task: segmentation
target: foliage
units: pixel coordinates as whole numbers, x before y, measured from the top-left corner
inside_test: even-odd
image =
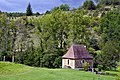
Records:
[[[45,54],[43,57],[43,62],[44,66],[50,68],[54,68],[54,66],[53,66],[56,56],[57,55],[51,54]]]
[[[11,19],[16,19],[20,17],[26,16],[26,13],[18,12],[11,12],[9,13],[7,12],[5,13],[7,16],[8,17]],[[38,12],[35,13],[32,13],[33,16],[38,16],[43,15]]]
[[[90,0],[86,0],[86,3],[85,1],[82,7],[85,9],[91,10],[95,10],[96,8],[96,7],[93,1],[92,0],[88,1]]]
[[[106,5],[119,5],[120,3],[120,1],[118,0],[93,0],[96,1],[98,4],[99,2],[102,6],[103,4]]]
[[[99,72],[100,71],[101,71],[103,67],[103,65],[98,65]]]
[[[38,63],[36,62],[40,60],[38,60],[35,62],[34,59],[35,61],[37,57],[40,57],[36,55],[35,57],[34,52],[35,51],[29,48],[29,50],[25,51],[23,57],[23,63],[30,66],[34,66],[35,63]]]
[[[1,57],[9,55],[8,54],[8,53],[11,49],[11,36],[10,31],[11,27],[10,26],[11,22],[8,20],[6,15],[2,14],[0,14],[0,38],[1,36],[0,41],[0,49]]]
[[[67,4],[61,4],[61,5],[53,8],[52,11],[56,11],[56,10],[60,9],[64,11],[69,11],[70,10],[70,6]]]
[[[70,11],[70,9],[69,5],[65,4],[59,5],[61,6],[55,7],[52,11],[48,11],[44,14],[46,15],[42,15],[39,17],[27,16],[23,16],[15,19],[11,19],[6,16],[5,14],[1,13],[0,14],[0,60],[3,60],[3,56],[6,56],[6,60],[28,65],[32,66],[41,67],[56,68],[60,68],[62,64],[61,59],[68,49],[72,44],[82,44],[86,45],[89,50],[90,54],[94,57],[94,67],[101,67],[98,65],[102,65],[102,69],[108,69],[116,68],[119,57],[120,47],[119,49],[120,41],[120,30],[119,26],[120,26],[119,22],[120,18],[119,10],[115,11],[115,10],[108,12],[101,11],[103,12],[101,13],[105,13],[104,16],[98,18],[100,11],[98,10],[94,10],[95,4],[91,1],[86,1],[83,6],[86,9],[75,9]],[[10,15],[15,16],[20,13],[8,13],[8,15]],[[31,6],[29,3],[29,7],[32,12]],[[41,15],[38,13],[36,13],[36,16]]]
[[[120,17],[119,11],[114,11],[110,12],[101,20],[100,31],[102,39],[101,38],[102,53],[104,54],[101,54],[101,59],[103,63],[101,64],[104,65],[104,69],[105,67],[110,69],[112,67],[116,67],[117,61],[119,60],[120,56],[119,51],[120,53],[119,49],[120,51],[119,47],[120,43],[120,37],[119,39],[120,34],[119,33],[120,29],[119,26],[120,28],[119,19],[120,18],[119,15]]]
[[[19,17],[27,15],[24,13],[20,13],[18,12],[14,13],[16,12],[11,13],[7,13],[6,11],[6,15],[9,17]]]
[[[47,10],[45,13],[46,14],[50,14],[52,12]]]
[[[27,7],[26,14],[26,16],[31,16],[33,14],[32,11],[31,4],[29,3]]]
[[[59,67],[60,69],[62,65],[61,66],[62,61],[62,57],[57,57],[59,58],[56,58],[53,64],[54,67],[57,68]]]
[[[90,66],[89,63],[85,62],[84,64],[83,62],[83,67],[85,71],[88,71]]]
[[[70,8],[68,4],[62,4],[61,6],[60,4],[60,9],[64,11],[69,11],[70,9]]]
[[[97,3],[101,0],[93,0]]]
[[[89,29],[88,31],[87,27],[89,24],[89,17],[84,18],[83,15],[84,12],[79,10],[74,12],[74,14],[68,13],[65,12],[60,9],[53,11],[51,14],[47,14],[43,16],[43,17],[38,20],[34,21],[35,25],[37,28],[38,29],[37,32],[39,38],[39,42],[41,50],[42,51],[38,52],[42,54],[41,61],[40,63],[42,67],[46,67],[53,68],[61,67],[61,58],[65,52],[68,47],[68,45],[70,45],[74,43],[81,43],[79,42],[86,44],[88,43],[89,38],[88,34],[90,34]],[[82,36],[79,36],[80,35]]]

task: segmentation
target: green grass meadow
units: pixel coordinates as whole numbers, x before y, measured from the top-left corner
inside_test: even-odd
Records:
[[[81,71],[69,69],[55,69],[39,68],[29,67],[24,65],[12,63],[6,62],[0,62],[0,80],[115,80],[115,77],[111,76],[105,76],[101,75],[101,76],[94,74],[90,72]]]

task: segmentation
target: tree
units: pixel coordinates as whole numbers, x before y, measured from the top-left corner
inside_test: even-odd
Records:
[[[29,2],[26,12],[26,15],[29,16],[33,15],[31,5]]]
[[[112,70],[110,69],[115,68],[117,67],[117,61],[119,61],[119,54],[117,53],[119,53],[114,42],[110,41],[109,41],[108,42],[107,41],[102,49],[102,50],[101,54],[97,54],[96,59],[96,60],[98,64],[98,65],[102,65],[103,67],[101,68],[106,69]]]
[[[83,7],[85,9],[91,10],[95,10],[96,8],[96,7],[93,1],[91,0],[90,1],[86,0],[88,1],[84,2]]]
[[[57,7],[54,7],[51,11],[51,12],[55,11],[59,9],[58,5]]]
[[[39,42],[41,50],[41,52],[39,53],[43,54],[42,62],[43,66],[48,67],[61,67],[61,58],[64,52],[67,47],[66,46],[68,33],[66,32],[70,29],[68,28],[69,26],[69,21],[70,15],[67,15],[69,14],[65,12],[60,9],[53,11],[52,13],[48,15],[49,14],[44,15],[43,18],[40,19],[35,23],[38,28],[38,32],[37,33],[39,38]],[[55,57],[52,63],[48,60],[50,59],[46,60],[47,56],[49,59],[50,55],[52,57],[54,57],[55,54],[58,57]]]
[[[72,43],[79,44],[80,43],[88,45],[86,44],[88,44],[90,32],[88,28],[89,24],[90,20],[89,22],[89,17],[83,17],[84,13],[84,11],[80,10],[78,10],[74,12],[75,13],[71,15],[71,19],[70,20],[71,24],[69,26],[70,32],[69,30],[68,36],[69,34],[68,41],[69,39],[71,44]]]
[[[6,56],[10,53],[7,52],[10,52],[11,48],[11,40],[10,27],[10,20],[8,20],[6,15],[4,14],[0,14],[0,51],[2,55],[1,57]]]
[[[97,1],[99,4],[104,5],[119,5],[120,4],[120,0],[94,0]]]
[[[120,50],[120,46],[119,48],[120,42],[120,32],[119,34],[120,30],[120,25],[119,21],[120,19],[120,15],[119,10],[114,10],[116,11],[112,11],[107,14],[102,18],[100,26],[99,33],[101,33],[101,47],[102,49],[101,60],[103,63],[102,62],[103,67],[111,69],[112,67],[116,68],[117,62],[118,61],[120,60],[120,52],[119,54]]]
[[[51,53],[52,54],[45,54],[43,57],[43,61],[44,67],[52,68],[56,67],[53,65],[55,60],[57,56],[55,54]]]
[[[70,9],[70,8],[68,4],[62,4],[61,6],[60,4],[60,9],[64,11],[69,11]]]
[[[93,0],[97,3],[99,3],[100,0]]]
[[[35,15],[38,16],[41,14],[38,12],[37,11]]]
[[[59,9],[61,9],[63,11],[69,11],[70,10],[70,6],[67,4],[62,4],[62,5],[55,7],[50,11],[55,11]]]
[[[50,14],[52,12],[47,10],[45,13],[46,14]]]

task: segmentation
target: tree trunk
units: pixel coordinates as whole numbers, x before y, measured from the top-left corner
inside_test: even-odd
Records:
[[[12,62],[15,62],[15,56],[13,54],[12,58]]]
[[[63,38],[62,40],[63,36],[62,31],[60,34],[60,49],[64,48],[63,47],[62,43],[63,45]]]
[[[5,57],[4,55],[3,60],[5,63]]]

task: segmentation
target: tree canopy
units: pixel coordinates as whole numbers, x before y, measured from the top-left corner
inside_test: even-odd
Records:
[[[120,0],[94,0],[97,2],[103,5],[103,4],[106,5],[119,5],[120,4]]]
[[[61,5],[53,8],[52,11],[54,11],[60,9],[64,11],[69,11],[70,10],[70,6],[67,4],[61,4]]]
[[[31,16],[33,14],[32,11],[31,4],[29,3],[27,7],[26,14],[27,16]]]
[[[24,16],[14,19],[8,18],[5,13],[0,13],[0,59],[1,61],[5,57],[6,60],[24,64],[32,66],[42,67],[55,68],[60,68],[62,64],[61,63],[62,56],[65,54],[69,47],[73,44],[82,44],[86,45],[90,53],[94,58],[94,67],[97,67],[101,69],[109,69],[116,68],[120,59],[120,29],[120,11],[119,7],[114,10],[106,11],[102,10],[102,8],[94,10],[95,8],[94,3],[91,1],[86,1],[83,5],[85,9],[79,9],[69,10],[70,8],[66,4],[56,7],[51,11],[47,11],[44,15],[41,15],[37,12],[36,15],[40,15],[41,16],[39,17],[35,16],[35,17],[29,15],[29,18],[28,16]],[[28,9],[32,11],[30,3],[29,2]],[[99,16],[100,14],[104,16]]]
[[[70,10],[70,6],[67,4],[62,4],[61,6],[60,4],[60,9],[64,11],[69,11]]]
[[[102,37],[101,41],[102,51],[103,54],[101,55],[102,59],[102,63],[103,61],[102,65],[104,65],[104,67],[110,67],[108,68],[115,67],[117,66],[117,61],[119,61],[120,57],[120,52],[119,54],[120,50],[120,46],[119,48],[120,44],[120,32],[119,34],[120,30],[120,25],[119,21],[120,19],[120,15],[119,10],[114,10],[116,11],[112,11],[110,12],[102,18],[100,26],[101,39]]]
[[[93,1],[92,0],[88,1],[90,0],[86,0],[83,5],[82,7],[85,9],[91,10],[95,10],[96,8],[96,7]]]

